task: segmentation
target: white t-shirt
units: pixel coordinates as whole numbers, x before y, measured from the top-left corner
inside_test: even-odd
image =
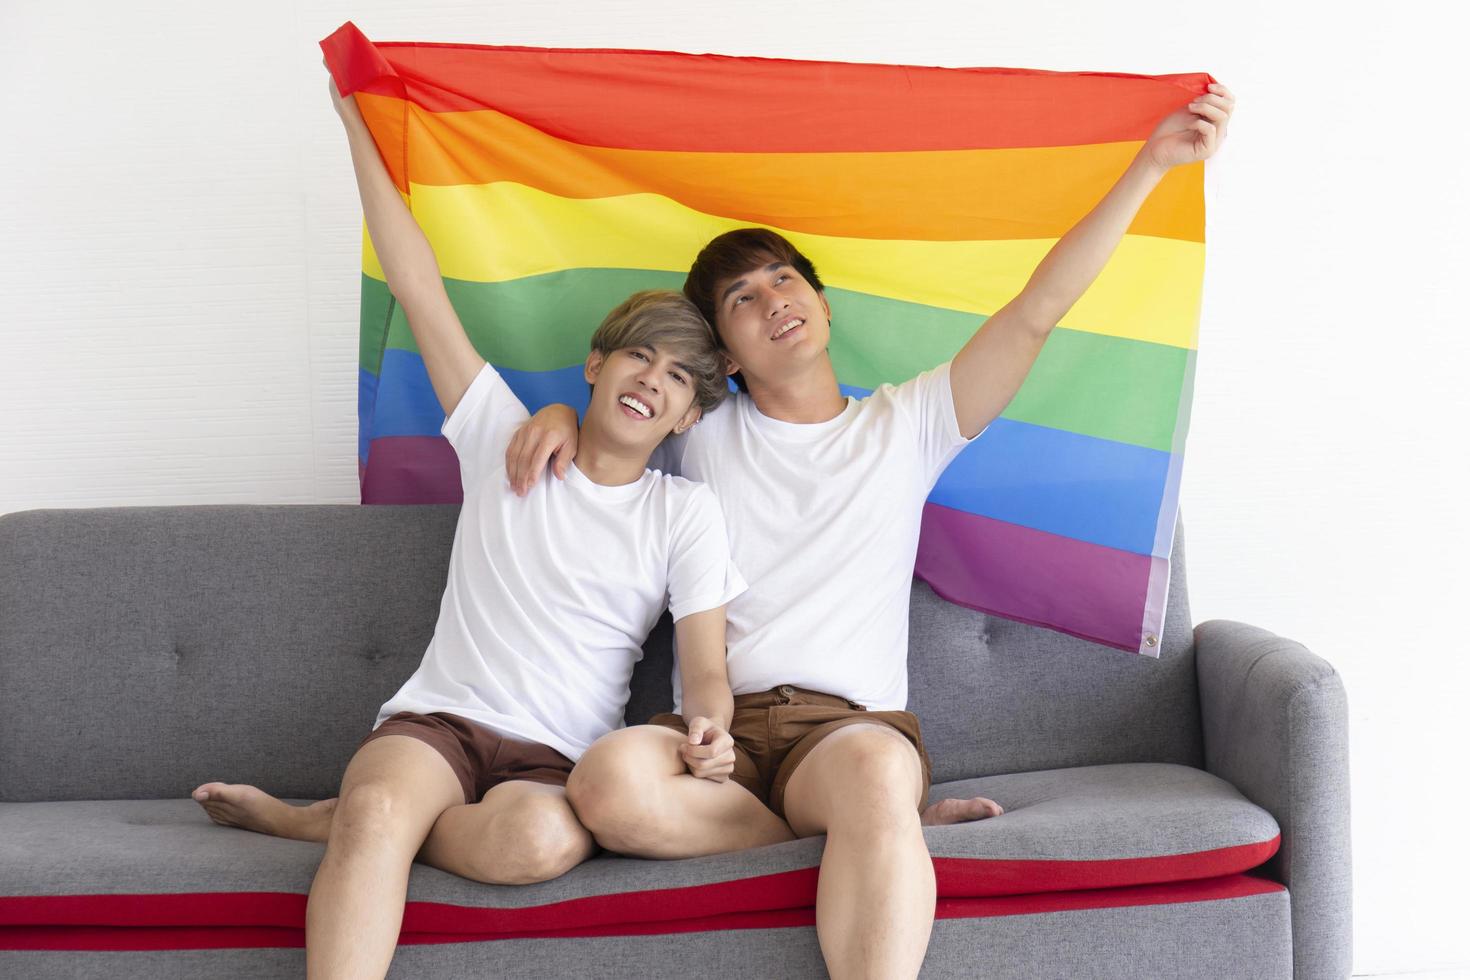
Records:
[[[636,483],[613,487],[596,485],[572,464],[565,480],[541,479],[524,499],[511,493],[505,471],[504,450],[528,412],[489,364],[485,365],[441,429],[459,456],[464,497],[452,547],[448,577],[433,638],[417,671],[380,710],[374,728],[397,711],[453,713],[508,736],[547,745],[575,761],[595,739],[622,725],[633,667],[642,656],[642,644],[667,603],[675,620],[723,605],[746,587],[730,557],[724,519],[713,494],[700,484],[648,470]]]
[[[884,385],[862,400],[849,397],[845,410],[833,420],[812,424],[785,423],[760,414],[749,395],[735,395],[679,439],[666,441],[651,463],[708,485],[720,500],[728,524],[734,560],[751,586],[728,606],[728,668],[732,689],[738,695],[786,684],[835,694],[877,710],[904,709],[907,698],[907,649],[910,591],[924,501],[945,468],[969,442],[959,431],[946,363],[899,386]],[[674,691],[677,705],[679,688],[676,669]]]

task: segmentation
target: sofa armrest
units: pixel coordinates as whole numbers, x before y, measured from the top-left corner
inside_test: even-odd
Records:
[[[1246,797],[1272,814],[1281,828],[1283,843],[1267,869],[1290,889],[1296,980],[1348,977],[1351,971],[1352,941],[1350,814],[1346,694],[1340,677],[1330,665],[1298,643],[1249,625],[1216,619],[1194,628],[1206,770],[1235,785]]]

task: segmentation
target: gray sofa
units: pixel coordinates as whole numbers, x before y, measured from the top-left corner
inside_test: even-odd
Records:
[[[299,977],[305,899],[322,847],[213,826],[186,794],[203,780],[249,781],[299,801],[334,796],[342,769],[382,703],[414,668],[433,629],[457,507],[203,506],[24,512],[0,517],[0,975],[8,977]],[[1007,808],[1001,819],[926,830],[939,884],[938,914],[924,976],[1343,978],[1351,968],[1346,704],[1339,675],[1300,645],[1253,627],[1219,620],[1192,629],[1179,542],[1160,659],[1145,659],[957,607],[913,584],[910,707],[922,718],[938,795],[989,795]],[[673,863],[602,856],[553,882],[519,888],[484,886],[415,865],[393,977],[799,977],[823,975],[811,914],[820,839]],[[633,723],[670,704],[667,622],[650,641],[627,715]]]

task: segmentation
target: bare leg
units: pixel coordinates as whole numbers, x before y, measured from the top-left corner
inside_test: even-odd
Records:
[[[440,815],[452,806],[463,803],[463,789],[448,763],[431,746],[409,736],[393,735],[377,739],[360,748],[347,767],[323,858],[310,889],[306,913],[307,974],[309,978],[383,977],[387,972],[400,930],[411,862]]]
[[[919,824],[923,773],[917,752],[903,736],[883,725],[857,724],[842,728],[823,739],[801,763],[787,782],[784,804],[792,829],[802,837],[827,833],[819,880],[816,912],[818,937],[829,972],[834,979],[916,977],[921,966],[932,929],[936,896],[933,864]]]
[[[491,788],[477,804],[451,807],[438,818],[418,858],[437,868],[480,882],[502,884],[522,884],[554,879],[592,856],[599,849],[591,834],[578,821],[562,787],[525,781],[508,781]]]
[[[563,787],[513,780],[493,787],[478,804],[452,806],[443,812],[433,826],[416,859],[440,869],[484,883],[517,884],[554,878],[592,856],[598,848],[590,833],[583,828],[567,803]],[[327,842],[338,800],[334,798],[302,806],[290,805],[251,785],[213,782],[201,785],[192,795],[216,823],[281,837],[312,842]]]
[[[615,731],[598,740],[579,760],[567,784],[567,797],[579,818],[602,846],[619,853],[648,858],[682,858],[718,853],[792,840],[794,835],[785,823],[748,791],[733,781],[717,782],[690,776],[677,750],[684,737],[673,729],[646,725]]]
[[[288,804],[252,785],[211,782],[197,787],[191,794],[215,823],[285,838],[322,843],[326,842],[338,800],[334,798],[302,806]]]

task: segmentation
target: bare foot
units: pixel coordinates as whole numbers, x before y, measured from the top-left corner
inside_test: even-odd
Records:
[[[1000,805],[992,800],[980,796],[969,799],[943,799],[927,807],[921,815],[921,825],[946,825],[983,819],[1002,815],[1004,811]]]
[[[290,805],[252,785],[211,782],[202,785],[192,792],[192,798],[199,803],[214,822],[279,837],[324,843],[327,839],[337,802],[335,798],[301,806]]]

